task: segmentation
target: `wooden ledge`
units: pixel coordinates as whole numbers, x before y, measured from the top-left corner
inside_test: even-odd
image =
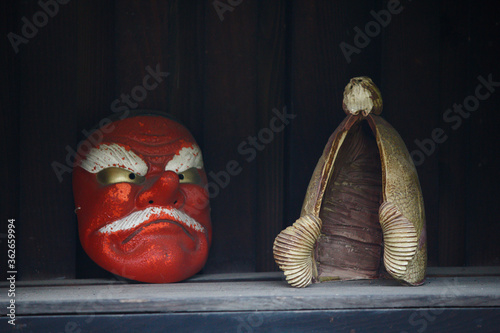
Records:
[[[500,276],[496,268],[480,268],[481,275],[477,275],[478,269],[432,269],[424,286],[414,287],[402,286],[392,280],[335,281],[317,284],[301,289],[289,287],[279,272],[265,273],[225,274],[198,276],[182,283],[166,284],[153,284],[129,283],[121,281],[89,280],[64,280],[47,282],[44,286],[20,282],[16,286],[16,312],[18,316],[26,315],[142,313],[156,313],[250,311],[272,311],[360,309],[378,309],[448,307],[500,307]],[[2,302],[7,301],[7,289],[4,282],[0,291]],[[0,312],[4,315],[6,310],[3,306]],[[56,282],[60,285],[50,285]]]
[[[281,273],[255,273],[200,275],[181,283],[169,284],[146,284],[116,280],[58,280],[17,282],[16,287],[16,327],[8,324],[9,317],[5,316],[5,306],[1,306],[0,331],[22,332],[126,332],[303,332],[307,331],[330,332],[377,332],[381,331],[400,332],[494,332],[500,327],[500,268],[448,268],[430,269],[425,285],[418,287],[402,286],[391,280],[338,281],[316,284],[303,289],[290,288]],[[0,302],[7,304],[7,285],[3,282],[0,286]]]

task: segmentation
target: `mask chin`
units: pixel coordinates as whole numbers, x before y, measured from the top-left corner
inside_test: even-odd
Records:
[[[147,241],[142,238],[135,238],[123,246],[115,235],[89,238],[89,246],[84,246],[85,250],[96,263],[103,268],[115,274],[128,279],[144,282],[155,283],[164,283],[181,281],[197,273],[204,265],[208,256],[208,244],[203,236],[196,235],[194,240],[186,235],[183,230],[181,232],[168,235],[161,235],[157,232],[151,235],[145,234]],[[96,243],[102,245],[96,247]]]

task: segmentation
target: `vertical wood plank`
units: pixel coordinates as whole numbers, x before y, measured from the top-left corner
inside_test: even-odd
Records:
[[[121,96],[115,96],[113,86],[114,88],[114,2],[93,0],[78,2],[78,49],[77,104],[77,133],[78,143],[72,148],[76,149],[80,142],[84,140],[92,130],[102,120],[114,113],[111,107],[112,101]],[[111,274],[102,269],[89,258],[83,249],[77,237],[76,252],[76,278],[85,278],[109,277]]]
[[[261,1],[259,5],[259,18],[257,34],[258,41],[257,50],[257,94],[256,115],[258,119],[258,125],[265,142],[265,148],[256,159],[257,169],[256,179],[257,191],[256,225],[257,229],[256,254],[256,271],[271,271],[277,269],[272,252],[274,238],[282,230],[283,222],[283,200],[284,156],[284,135],[287,127],[272,110],[282,113],[287,106],[285,101],[286,79],[285,75],[286,61],[286,5],[286,1]],[[271,122],[273,118],[278,118],[277,122]]]
[[[92,0],[78,3],[78,50],[78,77],[77,104],[79,137],[81,139],[86,138],[85,132],[90,130],[99,123],[101,119],[110,116],[113,112],[111,105],[113,100],[120,97],[115,95],[113,88],[115,84],[114,79],[115,72],[114,55],[114,30],[115,26],[114,9],[114,3]]]
[[[206,268],[207,272],[222,272],[255,271],[255,253],[256,185],[256,171],[255,156],[260,153],[250,143],[248,137],[257,135],[256,116],[257,77],[256,72],[258,8],[258,3],[254,1],[235,1],[236,6],[230,6],[231,10],[218,13],[213,1],[206,1],[206,64],[204,125],[205,161],[208,177],[212,211],[213,235],[213,243]]]
[[[188,127],[202,149],[204,148],[203,133],[204,81],[205,21],[205,3],[201,1],[182,1],[176,0],[174,8],[174,12],[168,17],[170,29],[167,43],[168,55],[168,70],[172,75],[167,86],[167,92],[168,110]]]
[[[469,136],[469,122],[464,119],[457,122],[448,109],[453,109],[453,105],[462,103],[471,84],[471,78],[469,70],[469,46],[470,20],[469,1],[457,2],[444,0],[441,4],[441,16],[440,95],[440,127],[445,133],[447,139],[439,145],[439,204],[438,251],[438,266],[465,266],[465,236],[466,214],[466,168],[467,162],[466,149]]]
[[[115,55],[116,77],[115,96],[120,99],[119,107],[125,106],[131,109],[153,109],[168,112],[169,85],[172,81],[172,77],[168,67],[168,56],[175,50],[169,50],[170,33],[172,28],[173,16],[175,12],[175,1],[160,0],[142,1],[125,0],[115,2]],[[161,72],[157,87],[151,90],[147,90],[145,95],[138,93],[139,89],[133,90],[137,86],[142,86],[144,77],[148,74],[147,67],[155,71]],[[170,73],[167,77],[165,73]]]
[[[297,116],[290,126],[290,138],[287,145],[287,180],[285,184],[286,201],[285,218],[288,224],[293,223],[299,216],[305,194],[311,175],[329,137],[345,117],[342,107],[343,90],[351,78],[357,76],[370,76],[380,87],[380,53],[381,35],[374,36],[366,46],[350,57],[345,56],[341,47],[343,42],[355,47],[356,27],[363,29],[367,23],[374,20],[369,11],[379,9],[378,1],[313,1],[297,0],[293,2],[291,29],[291,76],[292,112]]]
[[[203,28],[205,9],[204,3],[195,1],[159,0],[144,2],[130,1],[116,2],[116,52],[116,85],[115,94],[122,102],[119,107],[127,106],[131,109],[154,109],[171,113],[188,127],[203,148],[202,136],[203,128],[202,114],[203,102],[203,70],[204,32]],[[134,94],[134,87],[142,85],[144,76],[149,73],[146,67],[161,72],[160,81],[155,89],[148,91],[145,97]],[[130,95],[130,101],[121,98],[122,94]]]
[[[384,98],[384,109],[382,116],[399,132],[416,164],[424,199],[427,227],[427,240],[429,265],[436,265],[438,261],[439,199],[439,189],[438,146],[429,144],[427,150],[422,152],[421,144],[416,142],[430,142],[433,130],[439,127],[442,114],[440,100],[439,41],[440,13],[430,1],[413,2],[401,2],[402,12],[393,16],[391,23],[384,29],[384,40],[382,58],[382,94]]]
[[[497,238],[500,233],[500,206],[498,202],[498,189],[500,185],[498,174],[500,163],[498,148],[500,116],[498,111],[500,107],[500,67],[498,63],[498,55],[500,51],[500,27],[498,19],[498,5],[496,1],[484,1],[480,3],[473,2],[469,8],[471,12],[471,72],[474,78],[470,85],[469,96],[478,96],[477,86],[482,85],[478,94],[484,94],[489,90],[477,77],[481,76],[487,81],[492,81],[496,83],[488,84],[491,94],[479,101],[477,109],[472,102],[467,103],[464,98],[462,104],[470,106],[465,110],[470,112],[470,122],[470,147],[466,174],[467,198],[467,264],[472,265],[500,265],[500,243]]]
[[[10,178],[1,194],[2,216],[0,233],[6,233],[6,218],[17,218],[19,275],[20,279],[81,278],[110,276],[88,258],[78,244],[70,175],[64,172],[60,184],[50,164],[55,161],[67,166],[67,146],[74,148],[96,122],[114,113],[110,103],[126,94],[131,102],[122,101],[120,107],[156,109],[173,113],[190,129],[203,150],[212,193],[213,246],[205,272],[267,271],[275,269],[271,245],[278,231],[298,218],[309,178],[329,136],[345,116],[341,108],[343,88],[351,77],[367,74],[380,86],[385,103],[383,115],[399,132],[415,158],[423,157],[417,167],[425,200],[430,265],[500,265],[500,243],[495,240],[500,231],[497,170],[500,163],[497,152],[500,97],[499,86],[457,127],[443,116],[446,110],[475,94],[479,76],[500,83],[498,60],[500,35],[495,2],[442,1],[438,7],[429,1],[401,1],[402,10],[363,46],[356,45],[357,27],[362,31],[375,19],[372,13],[387,9],[389,2],[376,0],[344,2],[312,1],[191,1],[169,0],[101,2],[96,0],[64,4],[15,55],[7,39],[2,50],[1,114],[2,156],[11,163],[2,163],[2,172]],[[0,17],[4,36],[11,31],[21,35],[23,15],[32,23],[34,14],[42,10],[37,1],[9,1],[2,3]],[[261,150],[251,143],[274,117],[273,107],[281,111],[286,104],[288,112],[298,115]],[[170,74],[142,99],[132,96],[133,87],[142,85],[148,67]],[[433,130],[441,128],[448,137],[442,143],[431,143]],[[341,48],[343,42],[360,49],[346,57]],[[0,251],[6,253],[5,239],[0,237]],[[215,9],[216,2],[227,5]]]
[[[68,174],[64,173],[60,182],[56,176],[51,164],[55,161],[67,166],[65,146],[74,146],[76,137],[76,125],[77,23],[77,3],[73,2],[63,5],[59,5],[58,12],[54,17],[47,17],[37,2],[20,2],[17,20],[24,16],[32,23],[35,15],[39,31],[20,49],[19,56],[20,120],[20,208],[18,248],[19,278],[24,280],[58,278],[74,278],[75,266],[75,241],[76,229],[73,210],[71,180]]]
[[[6,38],[3,42],[0,52],[1,59],[0,64],[0,72],[4,74],[0,77],[0,99],[2,102],[0,105],[0,142],[2,142],[0,149],[0,154],[3,162],[0,167],[1,174],[6,175],[5,185],[0,194],[1,209],[0,214],[1,219],[0,224],[0,250],[1,256],[0,263],[0,267],[8,267],[7,247],[8,241],[7,235],[8,231],[8,219],[16,219],[15,225],[17,226],[19,222],[19,189],[20,185],[19,176],[19,115],[18,82],[15,75],[17,68],[18,60],[14,49]],[[2,36],[6,36],[13,31],[15,34],[18,29],[16,8],[15,1],[11,0],[2,2],[0,12],[0,30]],[[4,281],[7,277],[7,270],[3,268],[0,272],[0,280]]]

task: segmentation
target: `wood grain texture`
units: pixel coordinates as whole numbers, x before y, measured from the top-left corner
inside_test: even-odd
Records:
[[[131,101],[130,105],[131,109],[149,109],[167,111],[169,87],[172,83],[172,79],[174,75],[168,65],[168,59],[175,51],[169,48],[175,35],[175,31],[173,27],[176,1],[158,0],[142,2],[130,0],[125,1],[116,1],[114,10],[115,18],[115,57],[116,75],[115,96],[121,96],[121,94],[130,95]],[[170,77],[162,77],[155,88],[147,91],[145,96],[138,94],[134,95],[133,89],[137,86],[142,86],[144,77],[148,74],[147,67],[163,72],[170,72]]]
[[[72,148],[77,149],[78,144],[87,138],[90,132],[97,127],[101,121],[114,114],[111,106],[114,100],[120,97],[114,94],[115,77],[114,52],[114,4],[110,2],[96,1],[78,1],[78,22],[85,22],[85,24],[78,24],[77,91],[77,107],[76,111],[77,123],[77,144]],[[112,274],[107,272],[92,261],[84,251],[76,233],[76,277],[84,279],[91,277],[108,277]],[[76,214],[74,214],[73,223],[77,224]]]
[[[287,128],[284,124],[274,127],[280,131],[272,130],[275,122],[271,120],[277,117],[273,109],[283,112],[284,108],[290,108],[286,101],[286,93],[287,85],[285,73],[287,52],[286,45],[287,28],[286,23],[287,6],[289,6],[286,1],[260,1],[259,6],[259,17],[257,35],[258,40],[257,49],[257,101],[256,106],[257,126],[261,132],[271,128],[273,135],[262,135],[266,143],[265,149],[256,158],[257,177],[256,260],[256,271],[270,271],[278,269],[273,259],[272,251],[274,239],[283,227],[284,198],[283,183],[285,176],[284,144]]]
[[[208,282],[212,283],[217,282],[260,281],[283,281],[284,277],[283,272],[278,271],[274,272],[258,272],[236,273],[197,274],[182,283],[199,282]],[[59,279],[19,281],[15,285],[19,287],[36,287],[59,286],[70,286],[77,287],[87,285],[112,285],[135,284],[142,284],[141,282],[137,282],[121,279],[114,277],[109,279]],[[451,278],[460,277],[496,277],[500,276],[500,266],[488,266],[448,267],[428,267],[427,277],[447,277]],[[9,287],[9,282],[0,282],[0,288]]]
[[[353,310],[287,311],[265,312],[260,311],[196,313],[143,314],[129,315],[94,315],[90,316],[72,315],[45,317],[26,316],[21,319],[25,328],[37,332],[53,332],[65,327],[79,329],[83,331],[101,332],[120,331],[126,330],[132,332],[164,332],[166,327],[173,332],[300,332],[308,331],[317,332],[415,332],[423,331],[432,332],[494,332],[500,323],[500,312],[497,308],[493,309],[475,309],[463,308],[453,309],[431,308],[412,308],[414,309],[380,310]],[[0,319],[0,324],[7,324],[7,317]]]
[[[394,280],[377,280],[335,281],[312,285],[307,288],[290,288],[284,280],[256,281],[247,280],[218,282],[187,282],[171,284],[117,284],[66,286],[22,287],[16,295],[16,312],[22,315],[90,314],[133,313],[148,312],[152,313],[238,311],[271,311],[365,309],[384,309],[448,307],[465,307],[500,308],[500,276],[491,277],[430,277],[423,286],[416,288],[402,287]],[[1,287],[1,295],[6,295],[6,287]],[[7,309],[0,309],[2,315]]]
[[[259,152],[250,145],[249,136],[256,136],[258,130],[256,114],[257,78],[257,50],[258,3],[254,1],[243,1],[231,11],[224,12],[224,20],[220,19],[213,5],[213,1],[206,1],[205,96],[205,106],[203,116],[204,125],[205,163],[209,184],[212,212],[213,240],[205,272],[254,271],[256,257],[255,246],[256,242],[257,172],[254,159]],[[232,176],[228,171],[228,165],[237,165],[229,168],[234,171]],[[247,149],[255,154],[245,152]],[[242,149],[237,148],[243,143]]]
[[[447,110],[452,110],[454,104],[461,103],[467,94],[469,83],[472,79],[470,71],[470,44],[467,40],[470,32],[470,0],[461,3],[442,1],[442,7],[440,52],[441,64],[440,74],[442,78],[440,86],[441,114],[439,127],[445,131],[447,139],[439,145],[439,211],[438,246],[439,256],[438,261],[440,265],[455,266],[465,264],[465,255],[466,203],[467,199],[466,178],[466,168],[456,165],[466,165],[467,157],[470,123],[465,120],[459,120],[460,124],[454,120],[451,124],[449,116],[444,117]]]
[[[77,2],[71,2],[59,8],[59,13],[48,21],[18,54],[20,66],[17,74],[19,79],[20,119],[20,201],[20,208],[17,250],[18,271],[20,279],[67,278],[75,277],[75,228],[70,177],[65,173],[60,183],[50,164],[55,161],[65,165],[67,156],[66,145],[74,147],[76,139],[76,111],[77,53]],[[19,4],[16,21],[25,16],[30,19],[41,9],[36,2],[23,2]]]
[[[212,200],[214,243],[205,272],[251,271],[276,269],[269,256],[277,232],[297,219],[313,169],[331,133],[345,117],[341,107],[343,89],[352,76],[369,75],[381,89],[385,105],[382,115],[400,133],[410,152],[420,149],[415,140],[431,139],[433,130],[441,127],[448,137],[417,167],[425,201],[430,265],[500,265],[499,218],[497,170],[500,164],[497,152],[499,87],[455,130],[443,117],[445,111],[475,93],[479,75],[500,82],[500,68],[498,62],[500,30],[496,17],[497,2],[449,1],[400,1],[404,8],[348,62],[339,46],[343,42],[355,45],[356,27],[362,30],[374,20],[373,13],[387,8],[389,1],[233,1],[221,20],[212,1],[154,0],[149,1],[73,2],[59,6],[59,12],[15,53],[5,35],[11,31],[22,35],[23,15],[30,21],[40,9],[37,1],[8,1],[1,4],[2,48],[1,108],[2,162],[2,172],[9,177],[1,194],[1,234],[9,217],[19,218],[18,255],[21,279],[110,276],[92,263],[78,246],[70,173],[65,173],[60,184],[51,167],[53,160],[66,165],[67,147],[75,148],[91,127],[110,114],[112,102],[143,84],[147,65],[170,74],[141,101],[133,101],[133,108],[157,109],[173,113],[191,130],[203,151],[208,172],[226,171],[228,161],[237,161],[243,169]],[[269,125],[272,108],[283,109],[298,116],[251,161],[237,147]],[[5,245],[0,237],[0,252]]]
[[[497,55],[500,51],[500,27],[496,13],[499,5],[493,1],[486,1],[477,6],[471,6],[471,31],[470,35],[471,51],[471,73],[474,78],[469,84],[468,96],[475,96],[477,87],[480,83],[477,77],[482,76],[486,81],[491,80],[496,82],[490,96],[480,103],[477,110],[469,104],[470,116],[470,148],[467,160],[466,178],[467,194],[467,227],[466,231],[467,257],[467,265],[500,265],[500,244],[497,237],[500,233],[500,206],[498,202],[499,196],[497,190],[500,186],[500,180],[498,173],[500,162],[498,150],[500,115],[498,111],[500,107],[500,69]],[[467,105],[465,95],[462,104]],[[481,94],[487,91],[482,87]]]
[[[113,2],[93,1],[78,2],[78,36],[77,99],[78,135],[79,140],[86,139],[86,132],[91,131],[103,119],[113,114],[111,106],[113,100],[120,97],[115,94],[113,88],[115,84],[114,41],[115,16]]]
[[[0,155],[4,161],[0,167],[1,174],[8,176],[4,187],[0,193],[0,200],[1,204],[0,213],[1,219],[0,224],[0,246],[0,252],[2,255],[0,261],[0,267],[7,267],[8,239],[7,240],[8,227],[8,219],[19,219],[19,197],[20,187],[19,174],[20,170],[19,159],[20,154],[19,147],[19,110],[18,81],[15,74],[17,69],[18,61],[14,50],[11,45],[6,43],[0,50],[0,72],[4,74],[0,77],[0,115],[0,140],[3,144],[0,147]],[[15,1],[5,1],[1,3],[0,16],[0,29],[2,36],[6,36],[11,32],[16,32],[17,28]],[[7,277],[6,269],[0,272],[0,280],[5,281]],[[19,222],[15,222],[16,227]]]
[[[168,54],[168,72],[172,75],[167,85],[167,111],[175,116],[188,128],[195,138],[203,151],[204,146],[203,133],[204,128],[203,115],[204,104],[205,44],[205,19],[206,3],[202,1],[178,1],[172,1],[172,14],[168,17],[169,37],[167,46]]]

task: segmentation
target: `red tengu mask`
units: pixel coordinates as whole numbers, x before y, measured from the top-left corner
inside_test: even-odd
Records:
[[[192,136],[186,128],[174,120],[159,115],[141,115],[112,122],[98,130],[97,135],[91,135],[80,147],[73,174],[73,188],[81,242],[85,251],[98,265],[111,272],[126,278],[145,282],[160,283],[181,281],[197,273],[205,265],[211,240],[211,226],[209,200],[205,187],[207,182],[200,150]],[[95,137],[103,138],[95,141]]]

